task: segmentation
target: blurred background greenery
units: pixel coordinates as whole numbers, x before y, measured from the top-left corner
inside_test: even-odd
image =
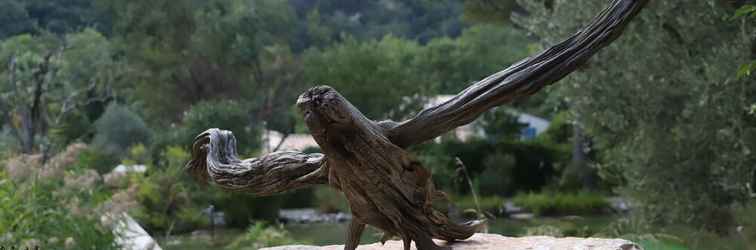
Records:
[[[209,127],[233,130],[242,156],[253,156],[280,147],[264,139],[272,130],[285,137],[308,133],[292,104],[303,90],[318,84],[332,85],[373,120],[406,118],[440,97],[455,94],[474,82],[569,36],[594,16],[608,2],[604,0],[392,0],[370,1],[328,0],[60,0],[0,0],[0,244],[75,249],[117,249],[114,232],[99,216],[108,212],[127,212],[167,249],[255,249],[265,246],[295,243],[334,244],[342,241],[345,224],[279,224],[280,209],[313,208],[323,213],[349,212],[341,194],[324,186],[271,197],[254,197],[199,185],[182,172],[192,138]],[[471,126],[472,137],[453,133],[411,149],[431,169],[437,187],[447,192],[456,205],[448,210],[461,216],[489,216],[489,232],[511,235],[532,235],[621,237],[637,241],[647,249],[756,249],[756,206],[753,187],[756,176],[756,25],[756,8],[751,0],[685,0],[681,1],[652,1],[620,39],[597,55],[585,67],[541,93],[487,113]],[[548,120],[548,127],[534,135],[522,114]],[[218,229],[204,211],[211,205],[224,215],[225,226]],[[118,166],[142,166],[146,171],[113,171]],[[468,175],[461,174],[454,160],[458,156],[467,168]],[[512,218],[512,206],[533,217]],[[628,208],[618,212],[612,201],[620,200]],[[377,241],[371,230],[363,240]]]

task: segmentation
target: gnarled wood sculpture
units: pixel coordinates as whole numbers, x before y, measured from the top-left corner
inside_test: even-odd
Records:
[[[428,171],[407,151],[407,147],[427,141],[455,128],[471,122],[482,113],[496,106],[533,94],[542,88],[559,80],[583,64],[595,53],[618,37],[629,22],[649,0],[613,0],[589,25],[566,40],[534,56],[525,59],[472,85],[450,100],[419,112],[414,118],[401,122],[370,120],[335,90],[326,86],[314,87],[301,95],[296,102],[313,136],[325,154],[306,154],[298,152],[274,152],[258,158],[243,160],[237,158],[235,140],[231,132],[217,129],[208,130],[197,137],[192,148],[192,158],[186,169],[199,180],[213,183],[228,190],[247,192],[258,195],[269,195],[317,184],[328,184],[344,193],[354,217],[348,230],[345,249],[352,250],[356,248],[361,234],[367,224],[383,230],[386,234],[401,237],[405,243],[405,250],[409,250],[412,240],[420,250],[445,249],[433,243],[432,238],[450,241],[465,239],[473,235],[480,222],[474,221],[462,224],[453,223],[442,213],[432,207],[433,201],[444,197],[442,193],[435,190]]]

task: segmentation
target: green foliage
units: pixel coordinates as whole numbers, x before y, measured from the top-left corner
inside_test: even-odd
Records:
[[[465,29],[461,36],[454,38],[445,37],[432,40],[428,43],[424,52],[418,56],[420,73],[428,78],[427,84],[432,84],[441,94],[456,94],[472,82],[477,81],[510,65],[527,56],[528,52],[528,45],[531,41],[523,32],[513,27],[481,24]]]
[[[497,23],[504,23],[509,22],[510,15],[517,6],[517,2],[513,0],[493,1],[479,0],[464,0],[464,12],[463,16],[464,20],[474,22]]]
[[[23,3],[16,0],[2,0],[0,3],[0,39],[4,39],[16,35],[29,32],[34,30],[35,24],[32,18],[30,18],[28,12],[27,12]]]
[[[257,149],[260,145],[260,124],[252,124],[249,111],[244,104],[234,101],[209,101],[207,102],[202,102],[192,106],[184,115],[176,143],[187,146],[191,145],[194,137],[204,131],[210,128],[219,128],[232,131],[237,141],[238,149],[240,153],[247,153]]]
[[[580,215],[601,213],[610,206],[604,196],[594,193],[583,192],[573,193],[553,193],[545,192],[543,193],[520,193],[513,198],[513,202],[517,205],[527,209],[539,215]]]
[[[74,167],[76,169],[92,169],[96,170],[100,174],[104,174],[108,173],[119,163],[119,159],[116,155],[108,154],[96,148],[90,147],[80,153]]]
[[[152,133],[143,120],[135,113],[131,111],[128,107],[113,103],[108,106],[104,114],[95,122],[96,132],[95,136],[92,142],[93,146],[105,154],[117,156],[126,156],[129,148],[134,145],[148,143]]]
[[[485,169],[478,175],[476,179],[479,191],[481,195],[506,195],[511,194],[518,188],[514,185],[515,180],[512,175],[516,166],[516,160],[512,155],[499,152],[494,152],[493,154],[487,155],[483,162]]]
[[[727,217],[727,207],[746,198],[747,183],[751,182],[756,160],[754,156],[756,128],[753,118],[745,112],[756,95],[756,87],[745,79],[737,79],[733,72],[742,64],[753,60],[747,52],[753,47],[753,26],[740,26],[728,20],[734,11],[731,5],[718,0],[684,2],[672,1],[652,1],[620,39],[597,55],[583,72],[572,75],[557,85],[559,90],[550,93],[562,95],[568,102],[578,121],[594,139],[601,154],[597,167],[602,178],[616,180],[624,186],[618,190],[639,202],[639,214],[655,225],[690,225],[715,231],[733,227],[720,218]],[[596,0],[555,1],[552,9],[545,8],[540,1],[520,2],[532,15],[518,19],[519,23],[549,44],[567,36],[591,18],[607,2]]]
[[[527,124],[519,123],[517,115],[511,111],[503,108],[497,108],[482,115],[479,121],[474,124],[483,131],[486,139],[493,141],[515,141],[519,139],[522,129],[527,127]]]
[[[134,1],[100,0],[101,4],[114,16],[114,31],[123,42],[125,56],[135,70],[129,78],[136,85],[124,91],[130,91],[132,100],[145,103],[146,116],[156,124],[165,125],[180,119],[182,113],[192,105],[202,101],[217,99],[237,99],[253,96],[265,96],[281,85],[265,80],[268,71],[262,57],[267,47],[282,43],[286,47],[285,38],[289,36],[293,13],[286,1],[257,0],[251,1],[242,0],[184,1],[161,0],[157,1]]]
[[[117,249],[111,229],[100,224],[99,217],[96,213],[88,213],[101,201],[95,197],[102,195],[100,189],[80,190],[82,191],[65,189],[60,181],[50,181],[30,180],[20,183],[16,183],[7,178],[4,173],[0,171],[0,244],[7,246],[21,246],[46,248],[63,249],[68,239],[73,243],[73,247],[80,249]]]
[[[86,28],[80,32],[68,34],[61,38],[48,33],[35,36],[24,34],[8,38],[0,43],[0,59],[6,63],[0,70],[0,111],[0,115],[14,117],[3,121],[19,136],[23,151],[28,153],[35,147],[39,147],[38,143],[45,144],[49,141],[47,129],[52,129],[53,135],[52,141],[59,143],[69,142],[84,134],[88,127],[88,121],[76,118],[89,114],[79,113],[98,104],[103,104],[110,94],[109,85],[124,72],[122,68],[115,66],[109,41],[96,31]],[[86,117],[92,121],[96,117]],[[46,148],[50,145],[41,145]],[[38,136],[40,140],[35,143]]]
[[[466,182],[458,172],[452,157],[459,157],[465,164],[470,174],[482,193],[486,194],[511,195],[521,191],[537,191],[556,181],[561,172],[561,167],[569,156],[549,145],[534,141],[492,141],[481,139],[474,139],[463,142],[452,140],[444,140],[440,143],[435,143],[418,146],[413,149],[425,166],[430,169],[433,174],[434,182],[439,189],[464,194],[470,191]]]
[[[316,1],[293,1],[292,4],[298,13],[306,13],[299,24],[301,29],[300,38],[295,41],[293,46],[297,51],[311,47],[320,47],[330,41],[339,41],[344,33],[361,41],[381,38],[389,34],[406,39],[418,41],[424,43],[436,37],[457,37],[464,26],[459,16],[462,10],[462,2],[449,0],[437,1],[429,1],[425,0],[417,1],[398,0],[380,1],[361,1],[320,0]]]
[[[244,228],[248,226],[255,220],[260,220],[273,221],[278,218],[278,212],[284,203],[284,198],[280,196],[256,197],[248,194],[240,193],[232,193],[224,192],[216,194],[214,201],[216,207],[225,213],[225,219],[228,225],[237,228]]]
[[[295,243],[290,234],[286,230],[281,227],[270,226],[262,222],[258,222],[250,226],[247,232],[232,242],[226,249],[241,250],[253,250],[268,247],[291,244]]]
[[[499,196],[478,196],[478,202],[482,211],[487,211],[496,212],[503,206],[504,202],[503,198]],[[452,201],[454,204],[462,209],[477,209],[478,206],[475,203],[473,196],[469,195],[462,196],[452,196]]]
[[[422,95],[429,90],[418,82],[424,82],[423,75],[414,71],[418,62],[417,54],[421,47],[418,43],[391,36],[387,36],[380,40],[364,42],[360,42],[353,38],[347,38],[344,42],[323,50],[313,49],[306,52],[304,56],[305,77],[309,83],[330,85],[335,88],[367,116],[372,119],[399,118],[407,115],[410,110],[414,111],[418,106],[406,107],[407,98],[416,98],[418,94]]]
[[[188,178],[183,171],[183,165],[189,158],[189,154],[179,147],[168,147],[163,155],[164,165],[159,169],[152,168],[148,176],[134,176],[132,185],[138,188],[136,198],[140,205],[130,213],[150,232],[186,232],[209,224],[208,216],[203,216],[200,212],[204,204],[197,204],[190,195],[194,184],[188,182]]]

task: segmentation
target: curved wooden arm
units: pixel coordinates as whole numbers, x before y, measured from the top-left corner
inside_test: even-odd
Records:
[[[492,108],[535,93],[542,88],[561,79],[587,62],[590,57],[617,38],[630,21],[644,6],[649,0],[612,0],[609,6],[605,9],[587,26],[561,43],[557,44],[534,56],[525,59],[470,86],[448,101],[421,111],[413,118],[397,124],[388,124],[387,136],[395,144],[401,147],[408,147],[434,138],[457,127],[470,123],[484,112]]]
[[[271,195],[317,184],[328,184],[328,178],[324,154],[309,154],[293,151],[274,152],[260,157],[242,160],[238,158],[236,151],[236,140],[231,132],[215,128],[205,131],[196,137],[192,147],[192,157],[185,168],[197,180],[205,183],[210,182],[226,190],[247,192],[262,196]]]

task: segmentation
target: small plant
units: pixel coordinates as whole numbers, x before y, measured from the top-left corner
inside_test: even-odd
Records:
[[[604,197],[598,194],[585,192],[579,192],[577,193],[535,193],[519,194],[513,198],[513,202],[517,205],[525,208],[539,215],[579,215],[600,213],[610,206]]]

